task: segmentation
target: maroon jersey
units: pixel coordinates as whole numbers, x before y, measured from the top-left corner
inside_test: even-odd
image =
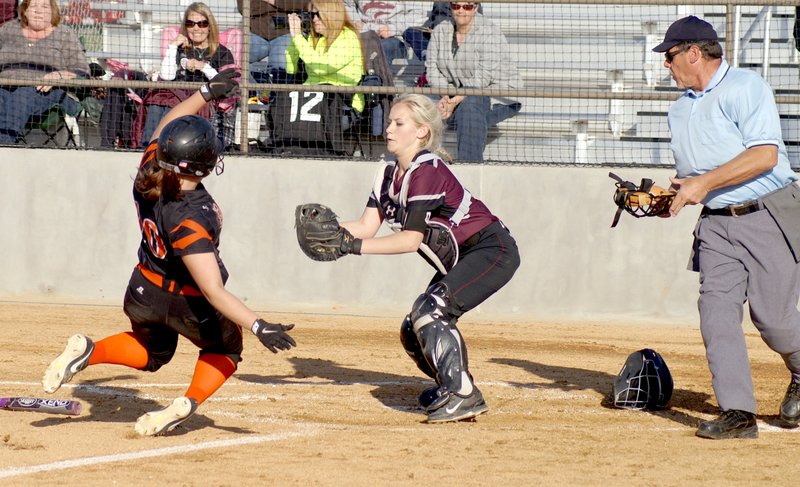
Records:
[[[218,249],[223,220],[221,211],[203,185],[199,184],[195,190],[183,192],[183,196],[179,201],[147,200],[136,189],[134,184],[133,194],[138,213],[142,239],[138,253],[140,270],[152,281],[151,277],[154,273],[181,286],[190,286],[197,290],[197,286],[180,257],[184,255],[213,252],[217,260],[223,281],[227,282],[228,274],[219,256]],[[157,142],[152,142],[146,150],[141,163],[142,168],[156,163]]]
[[[422,151],[417,155],[409,168],[402,177],[398,177],[399,166],[392,160],[378,175],[368,206],[378,208],[382,217],[393,230],[403,229],[424,232],[427,222],[433,220],[445,223],[452,231],[459,245],[463,244],[467,239],[493,222],[498,220],[480,200],[471,195],[460,182],[441,158],[427,151]]]
[[[458,262],[460,246],[471,237],[498,219],[489,210],[484,203],[474,197],[460,182],[441,158],[424,150],[415,156],[414,160],[404,174],[400,175],[400,167],[394,160],[378,172],[373,190],[367,206],[378,208],[382,218],[394,231],[411,230],[423,233],[423,241],[419,253],[440,272],[445,274]]]

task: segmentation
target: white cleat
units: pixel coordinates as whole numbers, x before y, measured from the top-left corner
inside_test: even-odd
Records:
[[[194,414],[198,406],[196,400],[186,397],[178,397],[169,406],[163,409],[147,413],[141,416],[137,421],[135,427],[135,431],[142,436],[153,436],[162,435],[174,429]]]
[[[69,337],[65,350],[54,360],[53,360],[46,370],[42,380],[43,390],[48,393],[52,393],[58,390],[62,384],[69,382],[76,373],[86,368],[90,357],[95,347],[94,343],[89,338],[79,334]]]

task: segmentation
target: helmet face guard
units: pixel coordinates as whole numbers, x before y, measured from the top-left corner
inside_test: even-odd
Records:
[[[207,119],[196,115],[190,115],[181,117],[168,123],[162,130],[158,139],[157,159],[160,167],[182,175],[204,177],[217,167],[217,173],[221,174],[224,167],[220,154],[222,150],[222,144],[218,137],[215,129]]]
[[[626,409],[646,409],[653,410],[665,407],[670,400],[673,390],[673,381],[668,368],[661,355],[651,349],[642,349],[630,355],[623,366],[614,383],[612,393],[612,400],[615,407]]]

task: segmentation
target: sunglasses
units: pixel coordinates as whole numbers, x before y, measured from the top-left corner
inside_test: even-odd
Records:
[[[684,46],[683,47],[673,51],[667,51],[664,53],[666,61],[671,64],[676,56],[682,53],[688,51],[690,47],[691,49],[691,44]]]
[[[475,4],[463,4],[451,3],[450,6],[451,10],[454,11],[463,10],[468,12],[473,10],[477,7],[476,6]]]
[[[196,26],[203,29],[208,28],[210,24],[208,20],[195,21],[189,20],[185,20],[184,24],[186,28],[191,28],[195,26]]]
[[[320,20],[322,20],[319,11],[311,11],[309,12],[310,18],[313,20],[316,16],[316,18],[320,18]]]

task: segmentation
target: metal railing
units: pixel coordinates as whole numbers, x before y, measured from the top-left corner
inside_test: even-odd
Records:
[[[758,34],[762,36],[761,57],[758,65],[762,76],[769,80],[772,75],[770,59],[775,46],[771,40],[775,32],[778,7],[795,7],[796,1],[785,0],[726,2],[699,0],[679,6],[665,2],[638,0],[565,0],[558,3],[536,0],[486,0],[486,7],[507,5],[512,12],[515,7],[530,9],[539,6],[555,9],[579,6],[607,7],[622,6],[643,6],[664,8],[663,14],[674,13],[656,18],[641,19],[641,33],[636,40],[639,52],[630,52],[631,59],[641,55],[641,76],[644,82],[631,82],[631,70],[608,69],[606,79],[593,84],[574,83],[565,75],[559,78],[557,68],[537,68],[535,61],[530,71],[551,74],[556,83],[532,83],[521,89],[449,89],[419,88],[411,86],[355,87],[315,86],[313,90],[329,93],[373,93],[384,94],[417,93],[428,95],[483,95],[526,100],[532,117],[539,113],[538,106],[547,100],[608,101],[609,130],[607,134],[593,136],[585,131],[587,126],[580,119],[570,120],[571,144],[575,145],[575,157],[569,161],[561,159],[552,162],[592,162],[592,157],[580,143],[592,144],[600,138],[625,139],[625,126],[615,124],[633,102],[644,108],[653,103],[674,101],[681,92],[664,81],[663,57],[659,54],[650,52],[649,47],[660,42],[668,25],[693,7],[713,7],[725,13],[720,34],[725,50],[725,57],[736,67],[746,51],[752,53]],[[289,91],[308,89],[308,86],[291,84],[265,84],[251,83],[248,76],[250,61],[250,30],[249,2],[244,2],[241,27],[244,31],[241,63],[242,67],[241,90],[245,93],[262,90]],[[152,13],[160,7],[151,1],[138,4],[99,3],[92,6],[106,10],[117,9],[137,12],[140,43],[144,51],[157,49],[152,35],[155,30]],[[111,88],[196,88],[197,84],[174,82],[125,81],[112,79],[107,81],[89,80],[63,80],[53,85],[63,87],[100,86]],[[251,147],[247,140],[250,108],[246,102],[240,105],[240,146],[242,153],[248,153]],[[777,89],[776,102],[783,106],[800,107],[800,89]],[[535,47],[537,43],[552,41],[535,35],[537,18],[519,21],[519,29],[524,31],[529,24],[532,34],[526,45]],[[22,86],[32,83],[0,78],[0,85]],[[798,63],[796,50],[787,64]],[[757,13],[743,13],[745,8],[751,10],[758,9]],[[666,143],[661,136],[652,143]],[[565,66],[564,70],[581,68],[579,66]],[[800,113],[800,109],[790,109],[791,113]],[[525,127],[521,126],[519,131],[524,133]],[[796,140],[800,142],[800,132]]]

